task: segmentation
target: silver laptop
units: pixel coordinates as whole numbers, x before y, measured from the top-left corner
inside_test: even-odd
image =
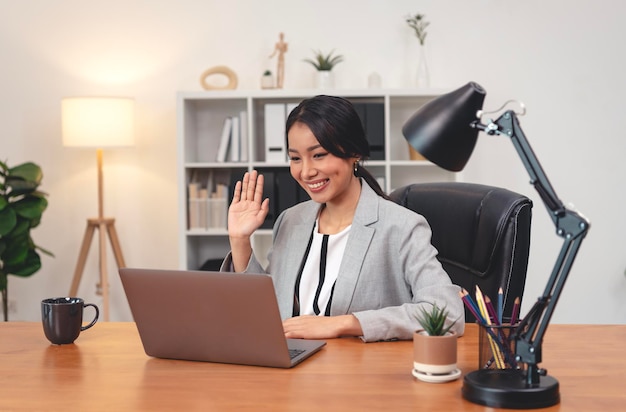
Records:
[[[318,351],[326,344],[323,340],[285,339],[272,279],[267,275],[198,271],[188,271],[121,268],[119,274],[146,354],[152,357],[288,368],[294,366]]]

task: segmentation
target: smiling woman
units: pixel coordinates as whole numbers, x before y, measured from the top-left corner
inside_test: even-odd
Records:
[[[250,237],[268,215],[269,199],[263,199],[264,178],[255,171],[248,173],[236,184],[228,218],[228,228],[231,251],[222,265],[222,270],[253,273],[267,272],[273,277],[286,337],[322,339],[344,336],[359,336],[365,341],[411,338],[420,325],[412,314],[419,308],[448,307],[450,321],[458,318],[464,312],[458,296],[458,287],[453,285],[436,258],[436,251],[430,243],[430,230],[424,218],[390,201],[372,176],[361,163],[369,157],[369,146],[359,117],[351,103],[343,98],[321,95],[302,101],[290,114],[286,123],[288,149],[291,175],[312,199],[285,210],[275,221],[268,268],[262,268],[252,250]],[[457,333],[462,335],[464,324],[460,323],[454,326]]]

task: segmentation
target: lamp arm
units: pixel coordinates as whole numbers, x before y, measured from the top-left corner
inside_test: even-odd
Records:
[[[541,347],[544,335],[553,313],[580,246],[590,226],[588,220],[576,211],[567,208],[558,197],[549,181],[522,130],[515,112],[506,110],[496,121],[492,121],[486,126],[477,121],[472,123],[473,127],[492,135],[496,134],[510,137],[531,178],[531,181],[549,212],[555,226],[557,235],[565,239],[543,294],[521,321],[516,331],[516,361],[527,364],[527,374],[526,378],[529,385],[538,384],[540,375],[545,375],[546,371],[537,367],[542,359],[542,352]]]

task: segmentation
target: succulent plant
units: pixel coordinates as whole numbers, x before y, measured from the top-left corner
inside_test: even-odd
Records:
[[[435,303],[428,312],[423,306],[419,308],[421,313],[415,315],[419,322],[428,335],[433,336],[442,336],[449,332],[449,331],[456,323],[458,319],[452,322],[447,327],[445,324],[448,314],[446,307],[440,308]]]
[[[335,66],[339,63],[343,61],[343,55],[337,55],[333,56],[334,50],[327,54],[325,54],[319,50],[318,51],[314,51],[315,57],[314,59],[304,59],[304,61],[309,63],[313,65],[318,71],[330,71]]]

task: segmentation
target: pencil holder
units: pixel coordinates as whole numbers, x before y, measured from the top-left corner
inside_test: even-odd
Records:
[[[514,337],[518,324],[512,325],[508,322],[501,325],[496,325],[486,326],[479,323],[479,360],[478,369],[516,369],[520,367],[515,360],[515,342]]]

